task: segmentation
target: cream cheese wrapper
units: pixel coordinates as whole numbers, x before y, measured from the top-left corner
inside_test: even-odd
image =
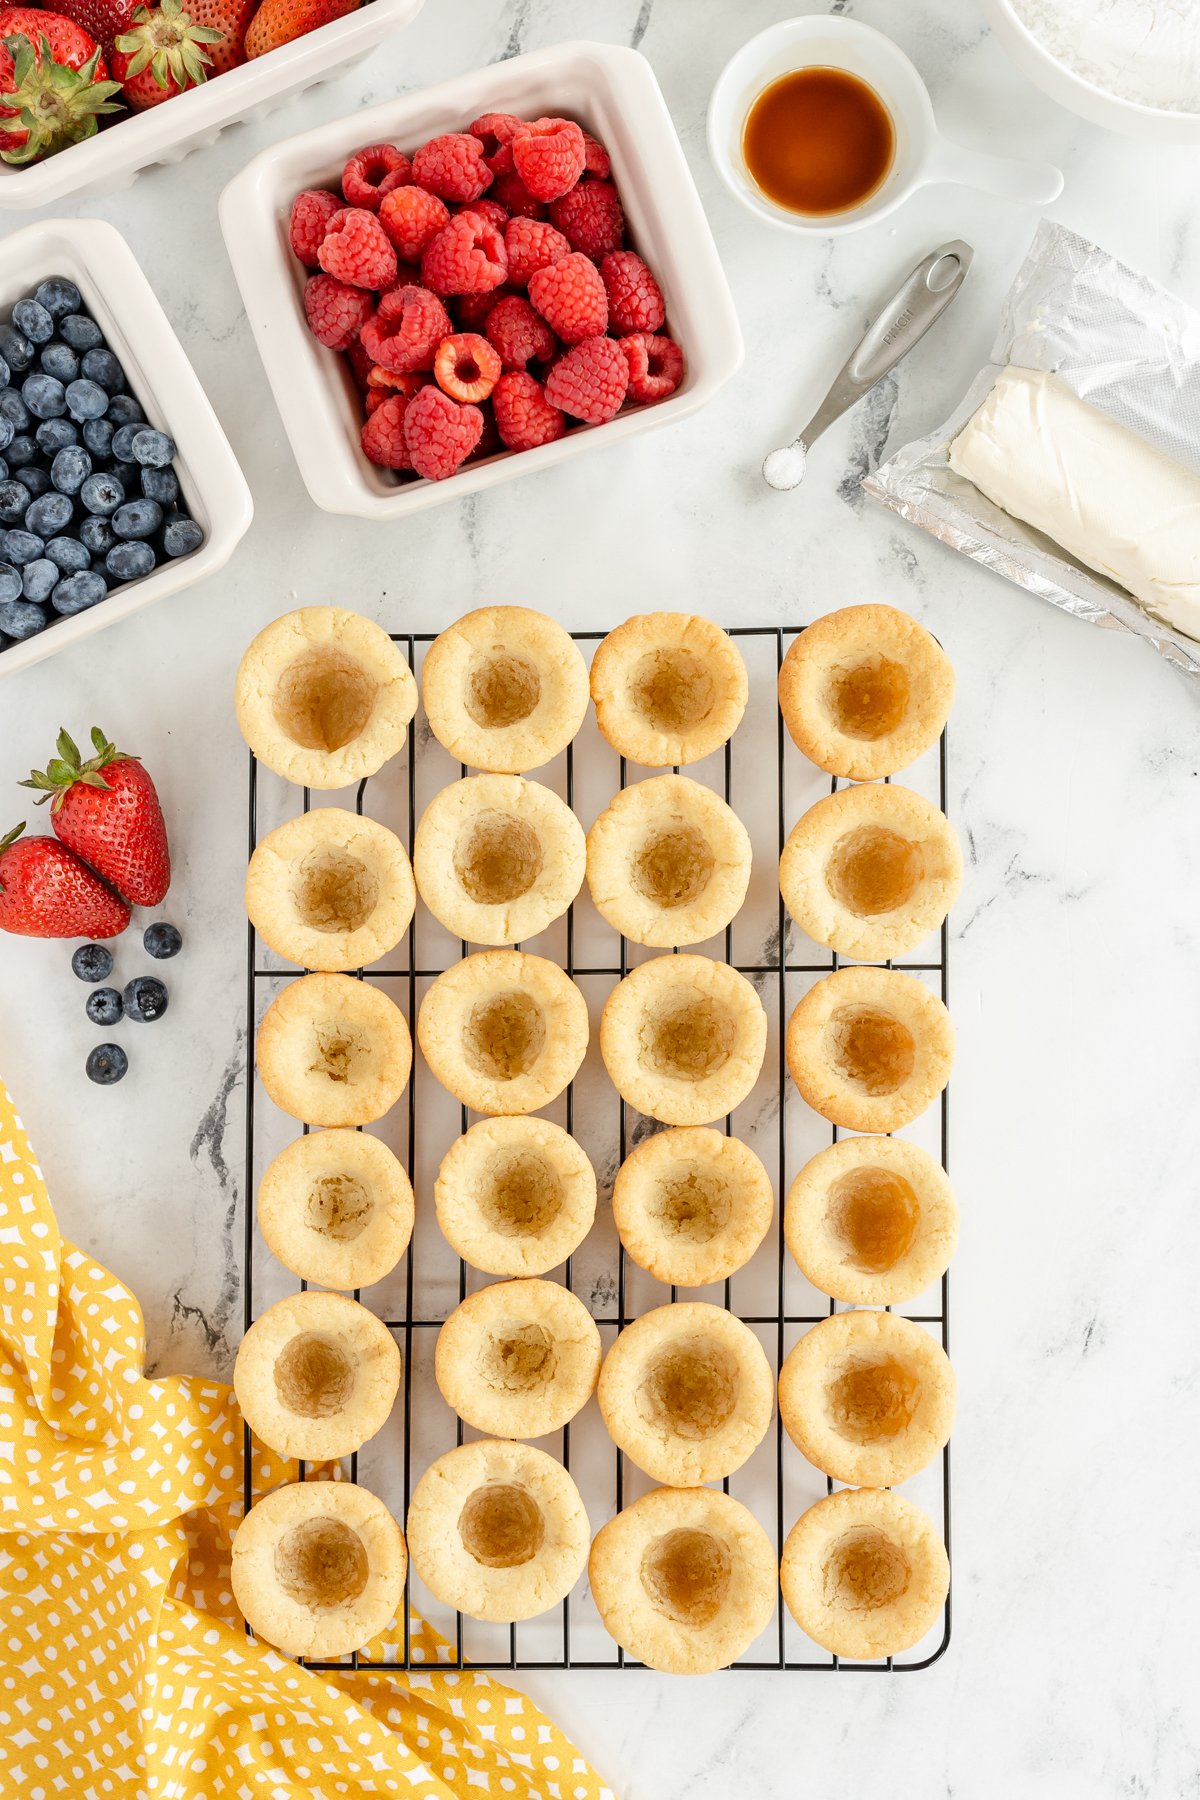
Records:
[[[989,363],[977,374],[950,418],[923,438],[903,446],[863,480],[864,491],[899,515],[1019,586],[1094,625],[1138,634],[1183,672],[1200,673],[1200,312],[1101,249],[1059,225],[1044,220],[1004,302]]]

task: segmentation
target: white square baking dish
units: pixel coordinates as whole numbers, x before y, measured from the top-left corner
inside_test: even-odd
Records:
[[[37,635],[0,651],[0,677],[11,675],[170,594],[200,582],[223,567],[251,523],[253,508],[249,488],[213,409],[156,296],[126,242],[112,226],[102,221],[53,220],[32,225],[5,239],[0,264],[0,312],[6,317],[13,303],[50,275],[72,279],[125,371],[129,385],[153,425],[167,432],[177,444],[175,467],[188,510],[205,531],[201,547],[121,587],[89,609],[54,622]]]
[[[31,209],[59,201],[127,187],[146,166],[179,161],[192,150],[212,143],[228,124],[267,113],[283,101],[316,84],[372,50],[387,37],[407,26],[420,10],[424,0],[368,0],[360,9],[151,109],[125,115],[90,138],[36,164],[20,167],[0,164],[0,208]]]
[[[400,518],[688,416],[704,405],[741,365],[743,346],[734,305],[703,208],[658,83],[645,57],[631,49],[574,41],[525,55],[333,122],[264,151],[226,187],[220,201],[221,225],[249,320],[301,475],[314,501],[327,511],[369,518]],[[288,210],[297,191],[335,182],[348,156],[362,145],[387,140],[408,151],[437,133],[464,129],[480,113],[500,110],[530,119],[545,115],[570,115],[603,141],[609,151],[632,242],[655,272],[665,297],[668,330],[686,355],[686,377],[673,395],[656,405],[629,410],[600,426],[572,430],[555,443],[466,465],[445,481],[399,484],[360,453],[361,401],[344,358],[316,343],[304,321],[302,298],[306,274],[288,246]]]

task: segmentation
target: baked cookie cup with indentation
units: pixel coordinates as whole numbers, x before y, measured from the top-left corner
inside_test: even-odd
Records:
[[[600,1050],[611,1080],[626,1101],[648,1116],[671,1125],[704,1124],[729,1113],[747,1097],[758,1078],[766,1048],[767,1022],[761,1000],[751,983],[729,965],[695,953],[657,957],[637,967],[612,990],[601,1013]]]
[[[779,702],[788,731],[801,752],[830,774],[868,782],[906,768],[938,741],[951,709],[955,684],[953,666],[931,634],[912,617],[887,605],[869,604],[846,608],[818,618],[793,641],[783,661],[778,682]]]
[[[472,768],[499,773],[519,773],[543,766],[566,748],[578,732],[586,712],[589,691],[587,668],[579,648],[560,624],[532,608],[495,605],[470,612],[438,636],[425,656],[421,679],[423,702],[434,736],[453,757]]]
[[[401,1605],[408,1557],[402,1532],[381,1500],[367,1490],[347,1481],[309,1480],[279,1487],[256,1502],[237,1529],[231,1554],[231,1584],[236,1604],[258,1637],[288,1655],[328,1660],[361,1649],[386,1630]]]
[[[434,1376],[445,1401],[466,1423],[491,1437],[536,1438],[561,1429],[581,1410],[595,1389],[601,1363],[601,1336],[588,1310],[578,1298],[556,1282],[526,1279],[491,1284],[462,1300],[438,1332]]]
[[[424,1472],[413,1494],[407,1521],[408,1548],[415,1570],[438,1600],[470,1617],[489,1622],[510,1623],[540,1615],[563,1600],[585,1569],[591,1532],[587,1514],[575,1483],[559,1462],[537,1448],[518,1442],[483,1439],[460,1446],[439,1458]]]
[[[627,1653],[654,1670],[674,1674],[704,1674],[726,1667],[742,1655],[771,1621],[776,1605],[777,1577],[774,1548],[764,1529],[745,1506],[723,1492],[706,1489],[655,1488],[621,1511],[596,1534],[589,1560],[589,1588],[606,1630]]]
[[[310,970],[334,972],[361,969],[393,949],[412,919],[417,894],[407,853],[396,835],[377,822],[340,808],[324,807],[307,812],[270,832],[256,847],[247,870],[245,893],[246,911],[259,937],[277,954]]]
[[[786,1057],[791,1075],[804,1100],[817,1112],[839,1126],[865,1133],[887,1133],[902,1128],[922,1113],[947,1085],[954,1060],[955,1031],[945,1004],[915,976],[872,966],[841,969],[817,982],[794,1009],[786,1036]]]
[[[837,1299],[858,1305],[879,1306],[904,1302],[922,1293],[944,1274],[955,1252],[960,1214],[948,1177],[933,1157],[917,1146],[899,1138],[867,1136],[846,1138],[815,1155],[796,1176],[788,1195],[784,1217],[786,1243],[801,1272],[819,1289]]]
[[[631,941],[657,949],[702,942],[724,930],[742,907],[750,878],[752,857],[750,838],[743,824],[720,796],[689,777],[671,774],[635,783],[619,792],[587,833],[587,878],[592,900],[607,923]]]
[[[488,945],[515,944],[537,935],[568,910],[583,882],[586,859],[584,832],[571,809],[547,787],[517,775],[491,774],[464,778],[442,790],[425,809],[414,838],[413,867],[420,896],[445,929],[467,942]]]
[[[341,1127],[368,1124],[380,1118],[394,1105],[408,1082],[413,1052],[408,1025],[398,1007],[381,991],[346,974],[318,973],[287,982],[258,1026],[256,1063],[266,1092],[276,1105],[296,1119],[311,1125]]]
[[[612,1194],[613,1217],[625,1251],[636,1264],[661,1282],[693,1288],[725,1280],[748,1262],[764,1239],[773,1215],[773,1190],[761,1159],[737,1139],[707,1127],[684,1127],[657,1133],[637,1146],[618,1171]]]
[[[435,1076],[460,1103],[478,1112],[494,1115],[526,1114],[549,1104],[571,1083],[585,1055],[589,1036],[587,1005],[578,987],[552,962],[525,952],[495,950],[474,953],[438,976],[428,990],[418,1013],[417,1035],[422,1054]]]
[[[438,1224],[450,1245],[469,1265],[488,1274],[518,1277],[539,1276],[567,1261],[587,1235],[595,1217],[597,1189],[595,1171],[581,1147],[562,1127],[545,1119],[514,1116],[481,1119],[454,1141],[440,1165],[433,1193]]]
[[[622,757],[646,767],[691,764],[721,747],[737,729],[747,704],[748,680],[744,661],[728,634],[705,617],[683,613],[659,612],[632,617],[602,640],[594,655],[590,675],[591,693],[601,734]]]
[[[902,956],[939,928],[959,895],[962,879],[962,856],[957,836],[943,813],[922,796],[897,785],[873,783],[846,788],[824,798],[802,816],[790,833],[779,863],[780,890],[791,917],[812,940],[856,960],[879,962]]]
[[[401,749],[417,704],[417,684],[402,653],[380,626],[342,607],[314,606],[295,610],[274,621],[254,638],[241,660],[235,683],[235,710],[240,731],[254,754],[276,773],[295,784],[323,790],[338,789],[374,774]]]
[[[382,1322],[357,1302],[339,1293],[308,1290],[276,1302],[251,1325],[239,1346],[232,1380],[238,1404],[250,1429],[261,1441],[284,1457],[320,1462],[348,1456],[379,1431],[391,1412],[400,1380],[401,1356],[394,1339]]]
[[[782,1595],[794,1620],[816,1643],[838,1657],[869,1661],[895,1655],[919,1642],[936,1623],[949,1591],[950,1570],[947,1552],[928,1515],[901,1496],[883,1489],[843,1489],[820,1500],[799,1518],[786,1539],[781,1566]]]
[[[703,1302],[676,1302],[648,1312],[622,1330],[603,1361],[597,1399],[613,1443],[651,1478],[671,1487],[693,1487],[723,1478],[742,1466],[765,1436],[774,1410],[774,1379],[769,1362],[755,1334],[726,1309]]]
[[[389,1148],[369,1133],[345,1129],[313,1131],[293,1141],[268,1166],[258,1190],[257,1215],[264,1240],[275,1257],[298,1277],[319,1287],[341,1290],[359,1289],[379,1281],[395,1267],[407,1248],[414,1223],[414,1201],[410,1178]]]
[[[952,1367],[941,1345],[922,1327],[898,1315],[880,1311],[853,1311],[832,1315],[807,1331],[792,1349],[780,1370],[779,1400],[782,1422],[794,1444],[819,1470],[849,1485],[879,1487],[899,1484],[926,1466],[948,1442],[954,1418],[956,1386]]]

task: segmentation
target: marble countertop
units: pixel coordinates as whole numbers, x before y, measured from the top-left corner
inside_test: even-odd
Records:
[[[0,685],[0,766],[14,777],[47,756],[60,723],[82,734],[95,722],[150,762],[170,815],[177,873],[168,910],[187,935],[168,1017],[119,1089],[91,1088],[82,1065],[93,1038],[63,947],[0,943],[0,1063],[39,1148],[64,1230],[123,1276],[144,1302],[152,1367],[228,1374],[240,1331],[241,1140],[245,1070],[241,881],[245,858],[245,756],[230,707],[232,670],[252,633],[294,603],[334,600],[400,628],[435,629],[482,601],[530,602],[581,628],[653,606],[691,607],[729,622],[795,622],[848,602],[880,598],[910,610],[939,634],[958,667],[951,804],[970,854],[966,891],[953,921],[959,1064],[955,1079],[955,1172],[965,1223],[954,1275],[953,1350],[963,1396],[956,1445],[956,1633],[940,1664],[909,1678],[730,1675],[691,1682],[569,1674],[526,1680],[626,1800],[803,1795],[1164,1800],[1200,1791],[1200,1725],[1194,1623],[1200,1592],[1197,1270],[1200,1228],[1192,1128],[1199,1057],[1198,796],[1200,693],[1135,639],[1089,628],[1000,582],[862,499],[857,482],[883,452],[943,417],[987,352],[1000,299],[1037,222],[1029,210],[953,186],[924,190],[881,226],[832,242],[761,229],[721,187],[704,153],[704,110],[713,79],[738,42],[788,11],[771,0],[430,0],[414,27],[365,63],[282,112],[226,133],[215,147],[77,210],[118,224],[142,262],[219,412],[255,494],[256,522],[225,575]],[[705,412],[676,428],[390,527],[324,517],[309,504],[284,440],[221,243],[214,204],[221,187],[264,144],[387,95],[575,34],[640,45],[658,73],[709,212],[746,332],[745,368]],[[988,36],[975,1],[834,4],[894,33],[929,80],[943,129],[975,147],[1053,159],[1067,175],[1053,215],[1198,302],[1197,152],[1138,144],[1077,122],[1027,85]],[[764,450],[791,433],[892,282],[934,243],[961,234],[977,247],[976,267],[948,322],[819,446],[800,494],[770,494],[756,473]]]

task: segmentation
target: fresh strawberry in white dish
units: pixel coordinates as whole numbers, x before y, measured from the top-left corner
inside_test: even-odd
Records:
[[[191,13],[183,9],[182,0],[161,0],[160,6],[137,6],[132,27],[117,38],[112,71],[122,86],[127,103],[136,110],[146,110],[206,81],[211,67],[210,46],[224,42],[224,32],[198,23]]]
[[[64,15],[21,6],[0,8],[0,160],[16,165],[34,162],[95,134],[100,117],[119,111],[120,83],[108,79],[109,72],[101,48],[91,34]]]

